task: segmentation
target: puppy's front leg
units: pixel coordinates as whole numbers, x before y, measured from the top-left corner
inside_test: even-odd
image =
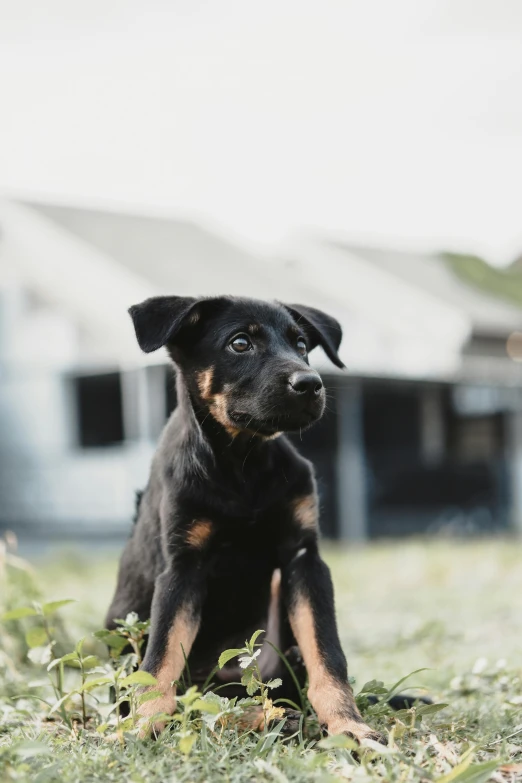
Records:
[[[148,689],[161,692],[160,696],[142,703],[138,711],[142,719],[142,736],[152,729],[159,733],[164,727],[160,722],[150,726],[150,720],[155,714],[162,713],[173,714],[176,707],[176,694],[174,682],[180,679],[187,658],[199,628],[203,588],[200,571],[194,567],[190,569],[166,570],[156,581],[151,611],[151,631],[146,653],[141,669],[150,673],[157,679],[157,684]]]
[[[351,687],[348,682],[347,663],[341,647],[336,624],[333,588],[329,570],[318,554],[316,540],[309,540],[308,545],[299,550],[283,570],[283,590],[291,626],[305,663],[309,680],[308,696],[321,724],[326,726],[329,733],[334,735],[345,733],[360,741],[365,738],[381,741],[381,737],[365,723],[356,705]]]

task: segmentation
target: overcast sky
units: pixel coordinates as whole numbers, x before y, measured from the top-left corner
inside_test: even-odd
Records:
[[[253,243],[276,243],[300,228],[339,233],[380,244],[467,247],[501,263],[522,252],[522,4],[517,0],[263,0],[0,0],[0,188],[9,192],[199,216]]]

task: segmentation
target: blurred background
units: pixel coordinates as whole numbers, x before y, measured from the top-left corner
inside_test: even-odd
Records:
[[[126,309],[152,294],[237,294],[309,304],[333,314],[343,325],[343,374],[313,354],[329,391],[328,414],[296,444],[317,465],[324,537],[352,541],[452,532],[464,536],[522,532],[522,102],[522,5],[516,0],[346,0],[206,3],[199,0],[17,0],[0,0],[0,531],[14,531],[24,552],[59,545],[119,546],[128,535],[136,491],[144,486],[158,434],[176,403],[173,374],[164,354],[141,355]]]

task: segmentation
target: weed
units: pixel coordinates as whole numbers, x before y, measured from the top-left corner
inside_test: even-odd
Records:
[[[132,613],[118,621],[115,631],[86,628],[78,642],[71,642],[71,629],[77,624],[85,599],[47,601],[30,566],[7,547],[0,561],[1,606],[0,639],[0,780],[39,783],[79,781],[230,781],[234,783],[245,781],[437,781],[441,783],[478,783],[522,780],[522,671],[511,668],[504,659],[489,663],[482,658],[456,672],[449,670],[457,637],[454,627],[446,628],[443,616],[424,607],[420,631],[399,629],[381,642],[381,648],[400,661],[407,654],[421,655],[430,639],[431,629],[436,628],[435,656],[446,655],[447,677],[420,668],[388,685],[374,679],[357,689],[357,702],[367,721],[389,735],[387,748],[368,741],[359,749],[348,736],[321,738],[314,732],[315,718],[303,692],[300,704],[291,707],[305,710],[299,731],[285,737],[285,714],[282,701],[277,699],[278,680],[264,681],[259,668],[259,630],[241,647],[222,653],[218,666],[238,657],[247,697],[229,700],[212,687],[212,676],[200,690],[190,682],[190,674],[185,671],[175,716],[157,716],[168,726],[156,741],[138,738],[137,711],[142,699],[155,698],[154,677],[138,669],[149,626]],[[404,688],[419,694],[414,686],[424,686],[439,679],[440,703],[422,704],[393,713],[386,700]],[[263,713],[258,732],[252,730],[243,720],[253,709]],[[399,602],[402,615],[408,613],[400,595],[400,580],[388,605]],[[62,571],[69,584],[74,585],[74,575],[66,567]],[[483,619],[491,624],[498,615],[496,608]],[[471,579],[476,570],[476,561],[463,578]],[[380,558],[376,548],[362,558]],[[513,583],[518,577],[507,568],[506,577]],[[369,647],[373,626],[361,648]],[[366,590],[371,599],[372,583],[368,576]],[[449,544],[443,554],[452,563]],[[440,580],[440,566],[432,570]],[[499,630],[506,620],[499,616]],[[425,590],[432,590],[426,578]]]

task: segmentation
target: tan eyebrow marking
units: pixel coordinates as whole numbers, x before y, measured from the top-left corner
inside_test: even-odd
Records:
[[[248,327],[248,332],[253,335],[258,334],[260,330],[260,326],[259,325],[254,323],[255,324],[250,324]]]

